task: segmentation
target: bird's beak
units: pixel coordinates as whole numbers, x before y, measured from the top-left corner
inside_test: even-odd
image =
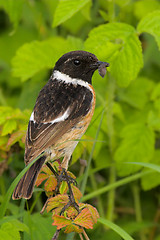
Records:
[[[104,77],[106,74],[106,68],[109,67],[109,63],[100,61],[98,61],[97,64],[98,71],[101,77]]]

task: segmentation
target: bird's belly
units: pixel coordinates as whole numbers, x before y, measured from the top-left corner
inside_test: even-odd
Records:
[[[62,138],[57,141],[56,145],[50,147],[47,151],[49,150],[51,159],[55,159],[66,156],[71,156],[80,139],[85,132],[88,127],[89,124],[93,115],[94,108],[94,104],[92,108],[92,110],[86,115],[88,116],[83,117],[81,121],[79,122],[67,132],[62,136]]]

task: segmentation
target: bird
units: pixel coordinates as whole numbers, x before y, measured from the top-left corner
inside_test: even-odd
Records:
[[[44,164],[54,159],[64,158],[61,163],[61,168],[67,171],[69,162],[72,154],[79,140],[85,132],[93,116],[96,100],[95,91],[92,85],[92,75],[97,69],[103,78],[110,63],[99,61],[95,55],[86,51],[79,50],[66,53],[58,59],[54,67],[50,79],[41,90],[38,96],[32,113],[29,122],[26,136],[24,160],[26,166],[43,153],[45,154],[35,161],[35,162],[23,176],[18,183],[13,193],[12,198],[14,200],[22,198],[27,199],[31,198],[36,180],[41,169]]]

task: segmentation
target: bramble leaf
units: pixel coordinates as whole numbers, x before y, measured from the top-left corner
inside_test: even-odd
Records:
[[[45,180],[49,177],[45,174],[44,173],[40,173],[38,176],[38,177],[35,184],[37,187]]]
[[[9,138],[7,143],[7,147],[10,147],[25,136],[26,135],[26,131],[24,130],[20,130],[18,131],[14,132],[16,133],[11,134],[10,138]]]
[[[99,54],[101,60],[104,60],[110,63],[110,69],[112,76],[114,76],[118,84],[123,87],[127,86],[130,82],[136,78],[139,72],[143,65],[142,50],[141,43],[136,33],[135,29],[131,26],[127,24],[123,23],[110,23],[101,25],[93,29],[89,34],[89,36],[85,43],[85,49],[95,53],[99,59]]]
[[[46,192],[50,192],[54,190],[55,190],[55,189],[57,185],[57,180],[54,175],[50,175],[45,183],[44,188]]]
[[[64,232],[67,233],[75,232],[80,233],[82,233],[83,229],[78,226],[77,226],[73,224],[71,225],[66,226],[66,228]]]
[[[145,105],[149,99],[149,94],[153,87],[153,82],[147,78],[143,77],[138,77],[137,79],[132,82],[131,83],[128,87],[124,89],[120,89],[119,93],[118,94],[121,100],[138,109],[143,109]],[[137,90],[138,88],[138,92]]]
[[[76,200],[80,200],[81,196],[82,198],[82,193],[81,192],[76,186],[72,185],[72,189],[75,199]]]
[[[20,19],[22,12],[22,8],[24,1],[22,0],[15,0],[17,1],[11,0],[0,0],[0,7],[1,5],[8,14],[11,21],[12,23],[13,21],[14,27],[15,28],[16,28]]]
[[[134,4],[134,13],[137,18],[140,19],[143,17],[145,17],[147,14],[152,12],[158,9],[160,9],[160,5],[159,1],[155,0],[152,0],[152,2],[149,0],[138,0],[140,1],[135,1]]]
[[[10,119],[8,120],[7,120],[3,127],[1,136],[4,136],[13,132],[17,127],[17,123],[14,119]]]
[[[153,171],[155,172],[148,174],[150,175],[144,176],[142,176],[141,181],[141,183],[143,190],[149,190],[159,185],[160,183],[159,172]],[[155,165],[160,166],[160,150],[155,150],[155,153],[153,157],[151,162],[154,164],[157,164]],[[149,169],[145,168],[144,167],[143,171],[147,171]]]
[[[143,18],[142,18],[137,27],[137,30],[139,33],[140,34],[145,32],[151,34],[155,39],[158,45],[158,46],[160,50],[160,10],[159,10],[152,12],[148,14]]]
[[[122,140],[117,149],[115,153],[115,160],[117,163],[118,175],[123,176],[128,175],[137,171],[143,167],[135,165],[130,166],[127,164],[122,164],[125,162],[148,162],[152,159],[154,152],[154,134],[153,130],[144,124],[142,123],[136,123],[134,124],[130,124],[124,127],[124,128],[121,133],[121,136]]]
[[[92,218],[92,216],[90,212],[87,208],[84,208],[78,215],[74,220],[73,223],[85,228],[90,229],[94,228],[93,227],[93,223],[94,225]]]
[[[71,0],[60,0],[55,12],[53,24],[53,27],[55,27],[66,21],[66,20],[70,18],[76,13],[83,8],[86,4],[90,2],[90,0],[77,0],[79,1]]]
[[[68,225],[72,224],[72,220],[68,219],[63,216],[54,215],[53,218],[54,222],[52,224],[53,226],[57,226],[57,229],[60,229]]]
[[[86,204],[86,208],[88,208],[89,212],[90,212],[94,223],[97,223],[97,219],[100,217],[98,212],[96,208],[89,204]]]
[[[68,195],[66,194],[60,195],[62,194],[60,194],[56,195],[56,196],[49,199],[48,202],[46,210],[47,208],[47,212],[48,212],[55,208],[60,208],[62,209],[68,202]]]
[[[62,182],[59,189],[60,194],[65,194],[67,192],[68,188],[67,182],[63,181]]]
[[[66,52],[73,50],[79,49],[79,44],[83,42],[81,41],[76,41],[77,39],[72,37],[72,38],[65,39],[61,37],[53,37],[49,39],[44,41],[34,41],[30,43],[27,43],[22,46],[17,50],[16,54],[12,60],[13,72],[13,76],[18,77],[19,77],[24,81],[34,76],[35,74],[44,69],[52,69],[54,65],[58,58],[59,58]]]

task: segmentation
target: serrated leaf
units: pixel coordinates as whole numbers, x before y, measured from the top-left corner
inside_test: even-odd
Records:
[[[20,240],[20,234],[17,228],[10,222],[5,222],[7,223],[3,223],[1,227],[1,230],[5,232],[9,235],[9,239],[15,240],[13,239],[18,240]]]
[[[149,190],[159,185],[160,185],[160,175],[159,171],[158,173],[156,172],[152,172],[154,173],[151,173],[147,176],[142,176],[141,181],[141,183],[143,190]],[[156,150],[152,160],[151,162],[154,164],[157,164],[158,167],[160,164],[160,150]],[[147,171],[147,169],[142,170],[145,171]]]
[[[86,204],[86,206],[91,214],[92,218],[94,223],[97,223],[97,219],[100,217],[98,212],[96,208],[89,204]]]
[[[154,89],[153,90],[151,94],[151,100],[157,100],[155,99],[160,98],[160,83],[156,84]]]
[[[57,229],[60,229],[68,225],[72,224],[72,220],[68,219],[63,216],[61,216],[55,215],[53,218],[54,222],[52,224],[53,226],[57,226]]]
[[[114,102],[113,105],[113,111],[114,115],[118,117],[120,120],[124,122],[125,120],[124,114],[122,108],[120,104],[116,102]]]
[[[87,208],[86,208],[82,210],[74,220],[73,223],[85,228],[90,229],[94,228],[93,227],[93,223],[94,225],[92,218],[92,216],[90,212]]]
[[[75,232],[80,233],[82,233],[83,229],[78,226],[71,224],[73,225],[66,226],[66,228],[64,232],[67,233]]]
[[[23,232],[24,231],[29,232],[29,229],[27,225],[23,223],[16,219],[13,219],[9,221],[13,226],[17,228],[17,230]]]
[[[147,122],[149,127],[150,127],[154,130],[156,131],[160,131],[160,114],[155,111],[149,111],[148,116]]]
[[[117,149],[114,156],[115,160],[117,163],[118,175],[123,176],[128,175],[137,171],[143,167],[139,166],[128,166],[128,164],[122,164],[125,162],[148,162],[152,159],[154,152],[154,134],[153,130],[149,128],[149,127],[142,123],[134,123],[136,124],[132,124],[128,125],[122,130],[121,135],[122,140]]]
[[[74,207],[70,207],[65,211],[67,212],[65,212],[68,218],[71,219],[75,219],[77,217],[78,213],[78,212]]]
[[[58,59],[60,57],[66,52],[73,50],[76,50],[80,43],[76,41],[76,37],[74,42],[74,38],[66,40],[61,37],[54,37],[44,41],[34,41],[30,43],[25,44],[17,50],[16,54],[12,60],[13,72],[14,77],[19,77],[24,81],[35,75],[35,74],[44,69],[52,69],[55,63]]]
[[[123,89],[120,89],[118,93],[120,99],[125,102],[132,106],[133,107],[140,109],[143,109],[145,105],[149,99],[149,94],[153,87],[153,82],[148,79],[144,77],[140,77],[138,78],[132,82],[130,84],[127,88]],[[137,90],[138,88],[138,92]]]
[[[8,120],[7,120],[3,127],[2,132],[2,134],[0,135],[4,136],[13,132],[17,127],[17,123],[14,119],[10,119]]]
[[[1,229],[0,230],[0,240],[4,240],[5,239],[9,240],[13,240],[12,236],[9,235],[9,233]],[[16,238],[15,240],[17,240]]]
[[[143,65],[142,51],[141,44],[137,36],[135,29],[131,26],[127,24],[123,23],[108,23],[110,24],[105,24],[93,29],[89,34],[89,38],[86,40],[85,45],[86,50],[93,52],[99,57],[99,53],[101,57],[100,59],[106,61],[110,63],[110,69],[111,73],[115,78],[120,86],[127,86],[130,82],[136,78],[139,72]]]
[[[4,9],[7,13],[8,14],[11,21],[12,22],[13,22],[15,28],[16,28],[21,17],[22,13],[22,8],[24,1],[22,0],[15,0],[17,1],[11,0],[0,0],[0,6],[4,8]]]
[[[26,134],[26,131],[20,130],[18,131],[14,132],[16,133],[11,134],[10,138],[9,138],[7,143],[7,147],[10,147],[21,139],[22,139],[22,136],[23,138]]]
[[[75,200],[77,200],[77,201],[81,199],[82,195],[81,191],[76,187],[77,186],[72,185],[72,189]]]
[[[29,212],[25,211],[23,216],[23,220],[28,227],[29,225],[29,229],[32,233],[32,239],[35,240],[46,240],[46,238],[51,239],[52,239],[53,236],[56,230],[56,227],[53,227],[52,224],[53,220],[51,218],[51,214],[48,214],[44,216],[42,214],[38,213],[34,213],[31,215],[31,219],[28,215],[28,213]],[[24,240],[28,240],[30,239],[30,235],[24,233]]]
[[[13,113],[13,109],[10,107],[5,107],[7,106],[3,107],[5,106],[0,106],[0,113],[1,111],[0,118],[0,124],[6,123],[5,122],[7,118],[8,117]]]
[[[160,10],[156,11],[155,11],[151,13],[150,13],[143,18],[142,19],[139,23],[137,27],[137,30],[139,33],[140,34],[145,32],[151,34],[155,39],[158,45],[158,46],[160,50],[160,23],[159,25],[160,21]]]
[[[69,195],[65,194],[62,195],[59,194],[57,195],[56,196],[49,199],[47,205],[47,212],[48,212],[55,208],[60,207],[58,208],[63,208],[68,202],[68,196]]]
[[[55,176],[52,175],[48,177],[47,181],[46,181],[44,186],[45,190],[45,191],[50,192],[54,190],[55,190],[55,189],[57,185],[57,178],[56,180]]]
[[[65,194],[67,192],[68,188],[67,182],[63,181],[62,182],[59,189],[60,194]]]
[[[90,0],[81,0],[77,1],[73,0],[60,0],[55,12],[54,16],[53,27],[55,27],[66,21],[66,20],[70,18],[76,13],[84,7]]]
[[[0,146],[5,145],[7,143],[8,139],[8,137],[6,136],[0,136]]]
[[[35,184],[37,187],[45,180],[49,177],[45,174],[44,173],[40,173],[38,176],[38,177]]]

